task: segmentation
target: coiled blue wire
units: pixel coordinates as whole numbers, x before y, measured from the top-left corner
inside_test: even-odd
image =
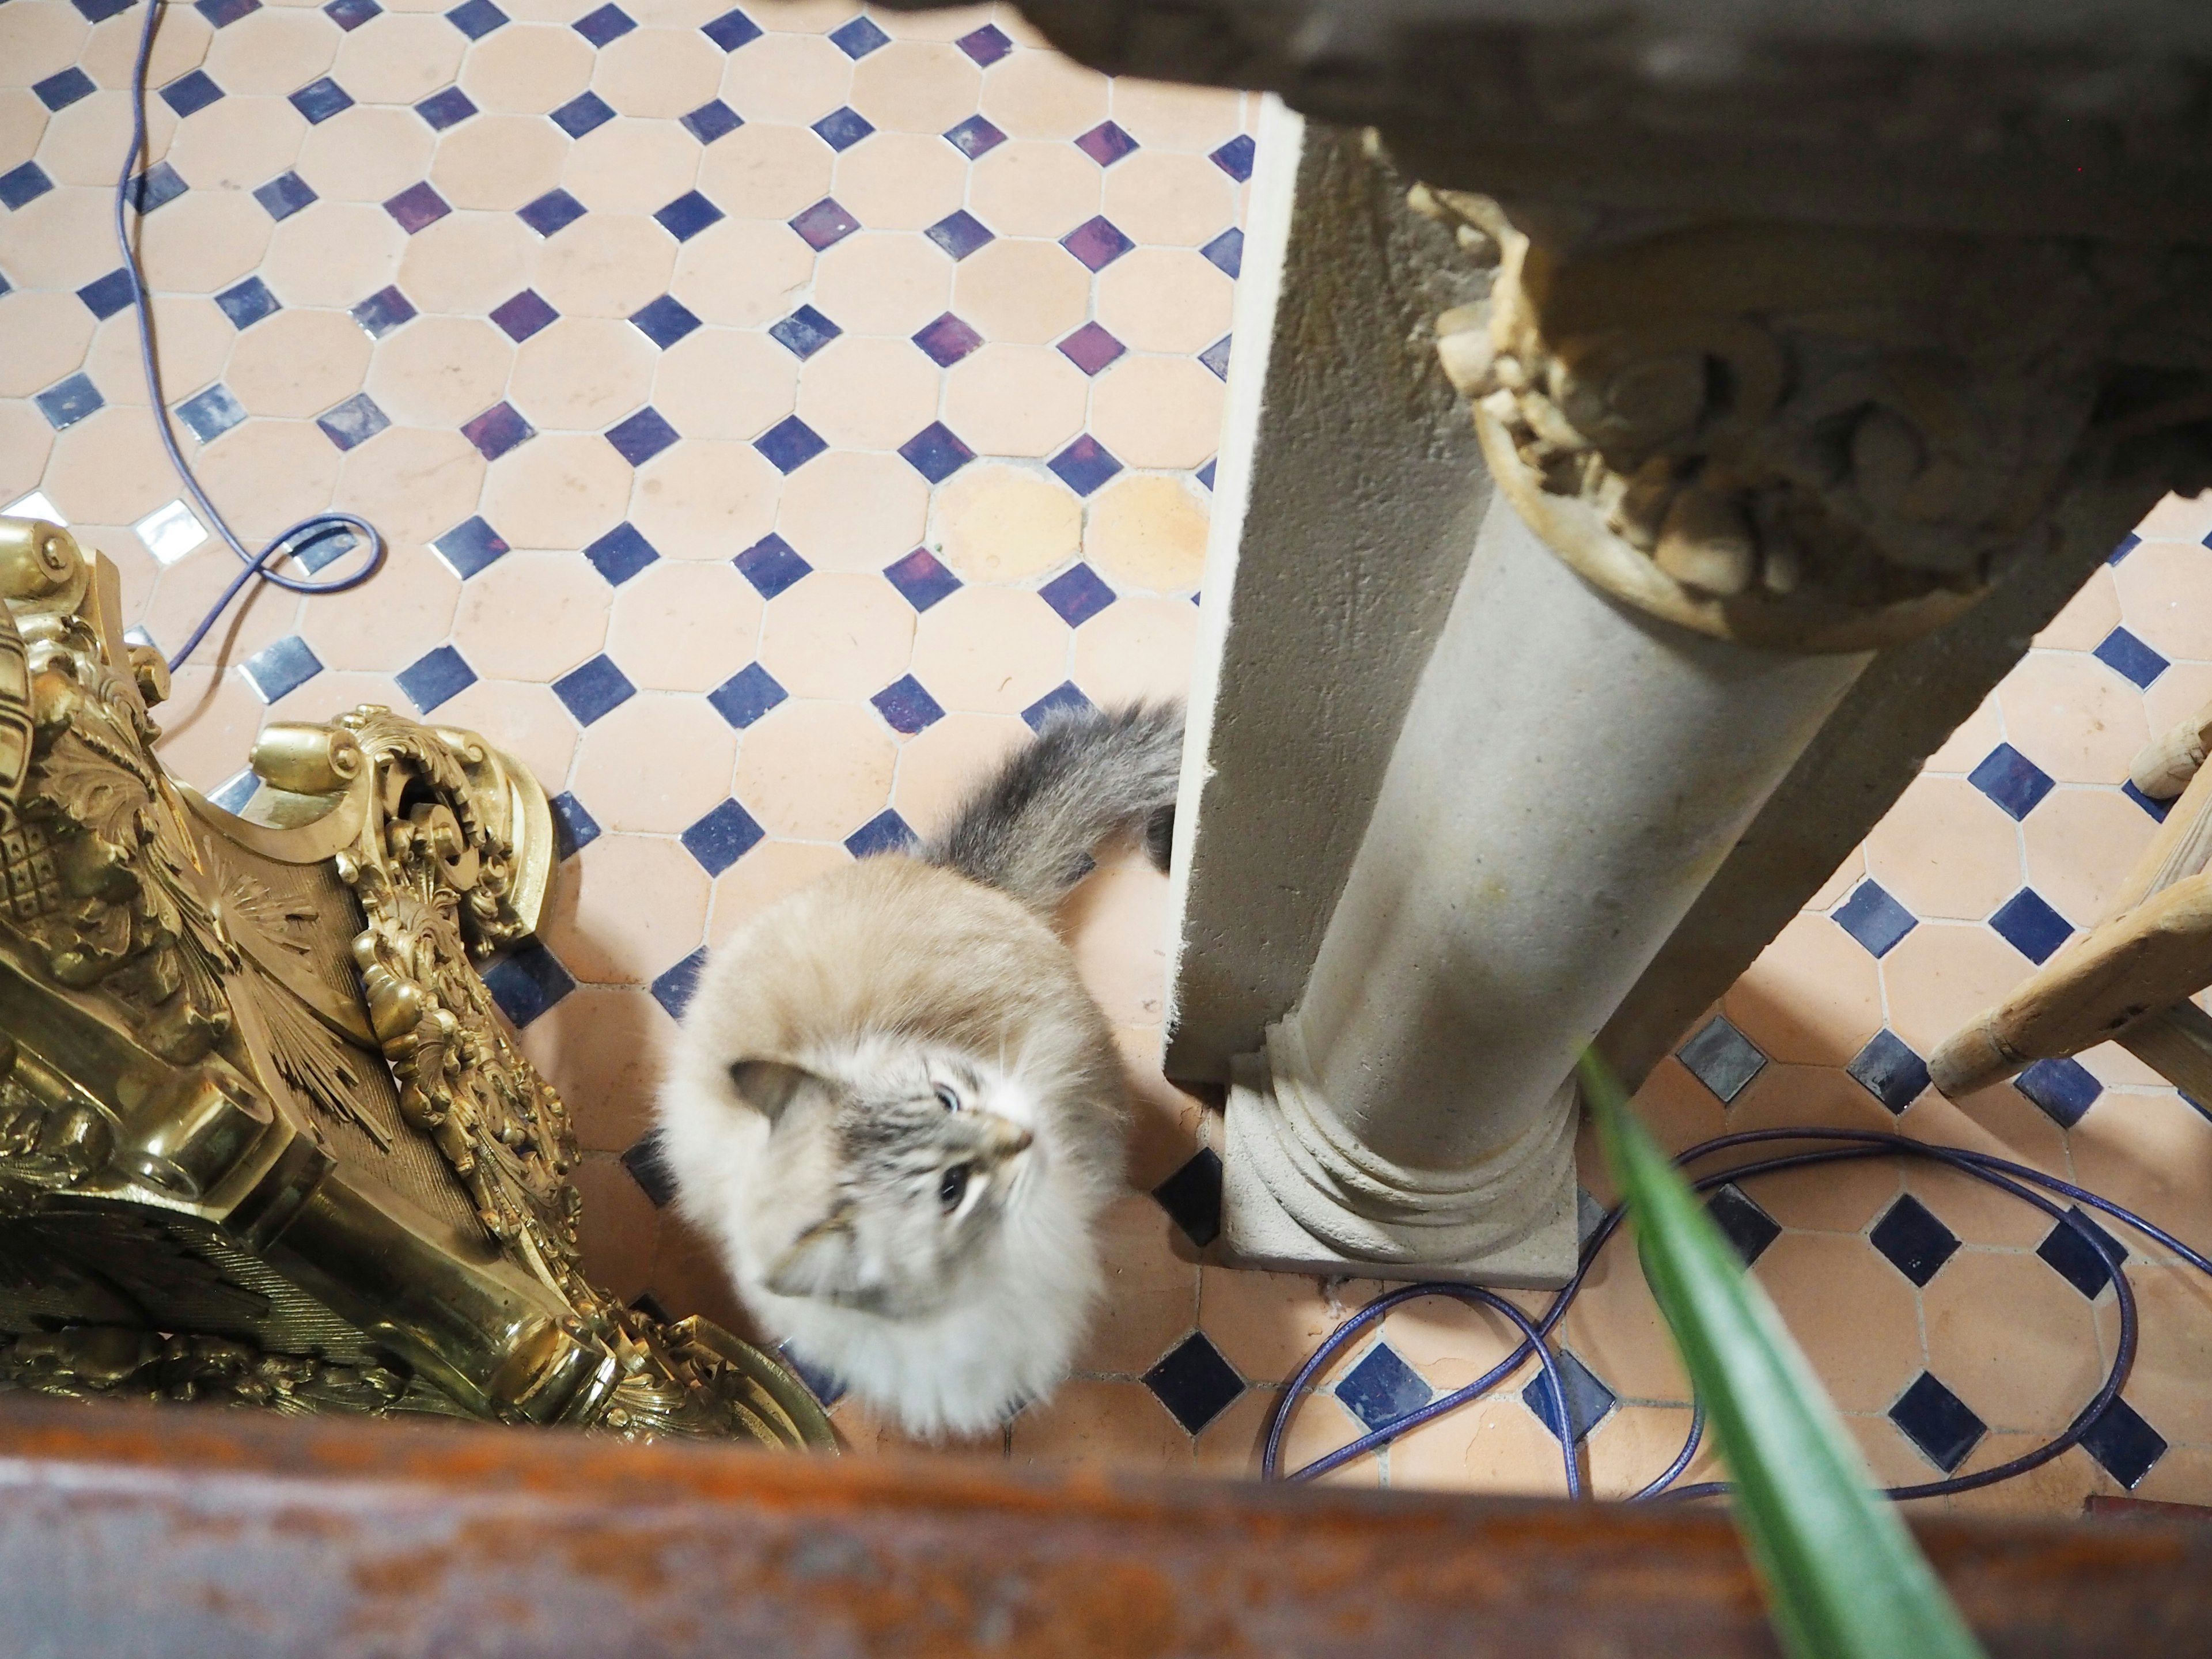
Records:
[[[1441,1282],[1409,1285],[1375,1299],[1328,1337],[1286,1387],[1271,1417],[1261,1463],[1262,1480],[1310,1480],[1387,1445],[1395,1438],[1488,1394],[1533,1355],[1540,1356],[1560,1437],[1568,1496],[1581,1495],[1575,1442],[1557,1363],[1545,1342],[1577,1296],[1597,1255],[1618,1230],[1625,1210],[1612,1208],[1583,1246],[1574,1275],[1535,1322],[1489,1291]],[[1939,1163],[1997,1188],[2075,1229],[2107,1266],[2115,1291],[2121,1331],[2113,1364],[2095,1395],[2059,1435],[2022,1455],[1976,1474],[1886,1490],[1892,1499],[1905,1500],[1951,1495],[1997,1484],[2048,1463],[2080,1442],[2125,1385],[2136,1352],[2139,1320],[2134,1292],[2120,1264],[2111,1263],[2083,1218],[2057,1207],[2044,1192],[2096,1210],[2142,1235],[2209,1277],[2212,1260],[2135,1212],[2069,1182],[1992,1155],[1872,1131],[1778,1128],[1726,1135],[1693,1146],[1674,1160],[1683,1168],[1717,1153],[1750,1146],[1790,1141],[1826,1143],[1822,1149],[1761,1159],[1698,1178],[1692,1184],[1700,1192],[1759,1176],[1833,1162],[1902,1155]],[[1281,1446],[1293,1413],[1319,1374],[1365,1330],[1404,1303],[1434,1295],[1480,1304],[1504,1312],[1522,1333],[1522,1340],[1504,1361],[1478,1378],[1285,1475],[1280,1470]],[[1713,1496],[1730,1490],[1724,1482],[1674,1487],[1701,1443],[1705,1416],[1698,1403],[1685,1445],[1666,1470],[1632,1496],[1632,1500]]]
[[[118,180],[113,200],[113,230],[131,286],[141,362],[157,434],[174,470],[201,515],[245,566],[203,617],[182,647],[167,659],[171,672],[179,668],[246,586],[258,580],[292,592],[311,595],[340,592],[359,586],[375,574],[386,561],[386,546],[379,531],[358,515],[334,510],[311,515],[282,532],[258,553],[250,552],[196,478],[174,436],[154,346],[150,307],[138,252],[129,229],[132,178],[145,158],[147,82],[151,48],[163,0],[148,0],[131,76],[132,136]],[[349,574],[325,579],[289,575],[275,566],[316,544],[340,533],[351,534],[369,550],[361,568]]]

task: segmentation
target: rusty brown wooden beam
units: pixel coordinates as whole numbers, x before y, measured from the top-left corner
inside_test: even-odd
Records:
[[[697,1445],[633,1446],[558,1431],[306,1420],[190,1407],[83,1407],[0,1399],[0,1654],[106,1656],[1000,1656],[1003,1659],[1631,1655],[1644,1659],[1774,1655],[1753,1580],[1724,1514],[1705,1510],[1251,1486],[1081,1472],[1029,1478],[954,1459],[823,1461]],[[1995,1656],[2205,1652],[2212,1637],[2212,1528],[2146,1520],[2127,1527],[1938,1522],[1922,1524],[1921,1539]]]

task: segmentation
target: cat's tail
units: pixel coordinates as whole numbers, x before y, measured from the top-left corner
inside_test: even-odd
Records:
[[[1039,911],[1049,913],[1091,868],[1092,851],[1116,832],[1142,830],[1155,861],[1164,867],[1183,747],[1184,713],[1177,703],[1139,703],[1116,709],[1063,708],[1047,717],[1034,741],[1013,755],[964,801],[946,830],[921,848],[921,858],[1008,893]]]

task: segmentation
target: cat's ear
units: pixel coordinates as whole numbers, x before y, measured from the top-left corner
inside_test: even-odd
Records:
[[[780,1060],[764,1058],[744,1058],[732,1062],[727,1071],[741,1097],[768,1118],[772,1125],[779,1121],[790,1103],[809,1087],[827,1089],[825,1081],[805,1068]]]
[[[782,1297],[853,1301],[862,1292],[860,1257],[856,1239],[845,1213],[839,1210],[806,1229],[766,1271],[763,1282],[769,1291]]]

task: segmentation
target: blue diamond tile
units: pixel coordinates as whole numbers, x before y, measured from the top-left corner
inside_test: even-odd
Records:
[[[1012,42],[1010,37],[994,25],[987,24],[961,38],[955,44],[980,67],[988,67],[1006,56],[1012,49]]]
[[[1151,1194],[1196,1248],[1206,1249],[1219,1237],[1222,1206],[1223,1166],[1218,1155],[1209,1148],[1201,1148],[1170,1176],[1151,1190]]]
[[[2112,1280],[2115,1272],[2124,1270],[2128,1254],[2123,1246],[2077,1204],[2069,1209],[2069,1219],[2059,1220],[2039,1244],[2036,1254],[2087,1298],[2094,1301]]]
[[[460,431],[487,460],[495,460],[535,435],[535,430],[523,416],[509,404],[502,400],[465,423]]]
[[[2148,688],[2170,665],[2167,659],[2125,629],[2116,627],[2095,648],[2093,655],[2142,690]]]
[[[974,459],[974,452],[941,422],[935,422],[900,447],[898,453],[933,484],[940,483]]]
[[[595,46],[602,47],[635,29],[637,23],[617,5],[609,3],[578,20],[571,26]]]
[[[906,852],[917,844],[919,839],[895,810],[887,809],[845,839],[844,847],[856,859],[891,852]]]
[[[242,330],[275,313],[281,307],[276,298],[258,276],[251,276],[214,296],[215,301],[234,327]]]
[[[574,980],[549,949],[533,939],[507,951],[483,971],[482,979],[502,1013],[518,1029],[524,1028],[574,989]]]
[[[2031,888],[2023,888],[1990,917],[1990,925],[1997,933],[2032,962],[2040,964],[2072,935],[2073,927]]]
[[[418,314],[416,307],[396,286],[387,286],[355,306],[349,313],[357,324],[374,338],[382,338]]]
[[[1923,1370],[1887,1413],[1890,1419],[1938,1468],[1947,1474],[1955,1472],[1985,1432],[1985,1425],[1962,1401],[1929,1373]]]
[[[842,333],[841,327],[811,305],[803,305],[792,314],[769,327],[769,335],[803,361]]]
[[[1780,1234],[1782,1227],[1734,1182],[1718,1188],[1705,1202],[1706,1213],[1733,1245],[1746,1267],[1752,1266]]]
[[[1210,459],[1195,474],[1198,482],[1210,492],[1214,489],[1217,460]]]
[[[2106,562],[2108,566],[2115,566],[2120,562],[2141,544],[2141,537],[2136,534],[2130,533],[2122,538],[2107,557]],[[2207,545],[2212,545],[2212,540],[2208,540]]]
[[[1188,1432],[1196,1436],[1246,1391],[1243,1380],[1203,1333],[1194,1332],[1152,1366],[1141,1378],[1150,1391]]]
[[[588,726],[635,695],[635,687],[608,656],[602,653],[553,682],[552,689],[580,724]]]
[[[1201,255],[1233,280],[1241,275],[1241,258],[1243,244],[1243,232],[1232,227],[1199,249]]]
[[[1916,1286],[1925,1287],[1958,1250],[1961,1243],[1948,1226],[1914,1196],[1907,1193],[1892,1203],[1869,1235],[1869,1242],[1877,1251]]]
[[[1231,337],[1225,336],[1199,354],[1199,362],[1218,377],[1225,380],[1231,349]]]
[[[1733,1102],[1767,1064],[1767,1057],[1723,1016],[1716,1015],[1676,1052],[1678,1060],[1724,1105]]]
[[[452,207],[427,179],[387,199],[382,205],[397,223],[410,236],[451,214]]]
[[[634,466],[641,466],[677,441],[678,434],[650,404],[606,431],[605,437],[617,452]]]
[[[431,544],[444,562],[465,580],[477,574],[511,550],[508,544],[481,516],[472,517],[434,540]]]
[[[295,172],[287,172],[258,187],[252,193],[273,220],[281,222],[318,200],[316,193]]]
[[[1137,141],[1110,118],[1073,139],[1074,146],[1103,169],[1110,167],[1139,148]]]
[[[489,319],[517,343],[531,337],[557,319],[558,314],[552,306],[533,290],[526,288],[490,312]]]
[[[2155,822],[2163,823],[2174,805],[2172,800],[2154,800],[2142,793],[2130,780],[2122,783],[2121,793],[2132,801]]]
[[[776,1352],[784,1364],[799,1377],[818,1403],[827,1409],[837,1403],[848,1391],[845,1383],[835,1373],[795,1352],[787,1342],[777,1347]]]
[[[0,203],[11,210],[18,210],[54,188],[52,180],[35,161],[27,161],[4,173],[0,173]],[[141,212],[151,210],[142,206]]]
[[[830,33],[829,39],[850,58],[858,59],[889,44],[890,37],[864,13]]]
[[[680,1020],[687,1011],[708,958],[708,951],[702,945],[652,981],[651,993],[672,1018]],[[672,1181],[666,1196],[653,1198],[657,1206],[665,1205],[674,1194]],[[647,1177],[633,1171],[642,1187]],[[657,1142],[640,1142],[640,1146],[652,1145],[657,1152]],[[625,1153],[623,1162],[630,1163],[630,1154]],[[647,1196],[653,1197],[653,1188],[647,1187]],[[637,1152],[640,1147],[632,1147],[631,1152]]]
[[[1427,1404],[1434,1395],[1430,1384],[1386,1342],[1379,1342],[1335,1385],[1335,1398],[1370,1431],[1381,1429]]]
[[[583,550],[584,556],[611,586],[620,586],[656,561],[660,556],[647,539],[627,520],[589,544]]]
[[[2168,1449],[2168,1442],[2123,1398],[2116,1396],[2081,1438],[2081,1446],[2123,1487],[2132,1491]]]
[[[859,228],[858,221],[832,198],[826,198],[806,209],[788,222],[790,228],[817,252],[822,252]]]
[[[2017,821],[2024,819],[2055,786],[2051,778],[2008,743],[2001,743],[1969,774],[1969,781]]]
[[[331,17],[342,29],[349,33],[381,14],[383,8],[374,0],[331,0],[322,9],[325,15]]]
[[[889,725],[904,735],[915,735],[944,717],[945,711],[927,690],[909,673],[874,696],[870,701]]]
[[[949,367],[981,345],[981,337],[973,328],[952,313],[945,313],[911,337],[914,343],[941,367]]]
[[[1084,434],[1048,462],[1049,469],[1079,495],[1087,497],[1123,470],[1121,463],[1088,434]]]
[[[2014,1087],[2063,1129],[2070,1129],[2080,1121],[2102,1094],[2102,1085],[2093,1074],[2075,1058],[2053,1058],[2038,1060],[2026,1068],[2014,1080]]]
[[[80,372],[34,395],[33,400],[52,428],[64,430],[102,408],[106,401],[88,376]]]
[[[835,151],[842,153],[875,132],[874,125],[848,106],[843,106],[813,123],[811,130]]]
[[[1557,1359],[1568,1416],[1576,1443],[1581,1442],[1611,1413],[1619,1396],[1568,1349],[1562,1348],[1558,1351]],[[1561,1437],[1561,1430],[1548,1383],[1540,1374],[1522,1389],[1520,1398],[1556,1439]]]
[[[443,14],[451,24],[472,40],[483,39],[510,21],[507,14],[490,0],[465,0],[464,3]]]
[[[1061,685],[1048,692],[1022,711],[1022,718],[1033,732],[1040,730],[1049,717],[1062,708],[1086,710],[1095,708],[1089,698],[1071,682],[1064,682]]]
[[[216,28],[224,27],[261,9],[262,0],[195,0],[195,9]]]
[[[681,842],[708,876],[719,876],[763,839],[764,831],[736,799],[726,799],[683,832]]]
[[[160,95],[179,118],[187,118],[225,96],[223,89],[203,70],[194,69],[160,89]]]
[[[95,83],[81,68],[73,65],[33,83],[30,90],[50,112],[57,112],[78,101],[95,91]]]
[[[587,90],[550,112],[550,118],[572,138],[583,137],[613,118],[615,112],[605,100]]]
[[[142,216],[149,214],[186,192],[187,184],[169,162],[162,161],[133,178],[129,191],[132,206]],[[0,177],[0,202],[12,207],[21,204],[9,198],[9,181],[27,168],[35,172],[34,165],[27,163],[15,173]]]
[[[829,445],[794,414],[777,424],[754,441],[754,447],[782,473],[788,474],[823,452]]]
[[[339,450],[348,451],[380,433],[391,423],[388,417],[365,392],[339,404],[318,419],[317,425]]]
[[[427,714],[476,682],[478,676],[451,644],[435,647],[395,676],[396,682],[420,714]]]
[[[1038,592],[1050,608],[1070,627],[1079,626],[1110,605],[1116,597],[1112,588],[1085,564],[1080,562],[1044,586]]]
[[[708,695],[708,702],[734,728],[744,730],[787,698],[787,691],[757,662]]]
[[[919,548],[884,570],[884,576],[917,612],[925,611],[963,586],[957,578],[925,548]]]
[[[1210,159],[1231,178],[1240,182],[1249,180],[1252,173],[1256,146],[1254,139],[1249,135],[1239,135],[1228,141],[1211,153]]]
[[[744,125],[743,118],[726,103],[717,98],[681,117],[680,124],[702,144],[708,144]]]
[[[1846,1067],[1847,1073],[1893,1114],[1902,1114],[1929,1085],[1929,1075],[1924,1060],[1887,1027],[1875,1034]]]
[[[994,234],[964,210],[959,210],[929,227],[924,233],[927,237],[957,261],[964,258],[994,240]]]
[[[655,1208],[664,1208],[677,1196],[678,1186],[672,1172],[669,1170],[657,1131],[647,1133],[621,1154],[620,1161]],[[687,1005],[700,969],[703,967],[706,953],[703,948],[662,976],[665,980],[679,973],[690,963],[690,976],[679,981],[681,1004]],[[681,1006],[670,1009],[673,1016],[680,1018]],[[659,998],[665,1007],[669,1006],[670,999]]]
[[[247,658],[240,666],[262,702],[272,704],[320,673],[325,666],[302,638],[295,635],[284,636]]]
[[[259,787],[260,780],[249,768],[235,774],[206,797],[209,801],[234,814],[242,812]]]
[[[1876,958],[1882,957],[1917,925],[1917,920],[1872,878],[1862,882],[1850,896],[1832,913],[1832,919]]]
[[[72,3],[87,21],[95,24],[129,9],[133,0],[72,0]]]
[[[679,243],[689,240],[725,217],[723,211],[704,195],[695,190],[672,201],[653,216]]]
[[[573,793],[564,792],[550,798],[549,802],[559,859],[566,860],[592,842],[602,834],[601,828],[580,799]]]
[[[1096,216],[1060,239],[1061,246],[1087,268],[1095,273],[1124,255],[1136,244],[1103,216]]]
[[[209,443],[246,419],[246,412],[237,398],[222,383],[216,383],[175,406],[174,413],[189,431],[203,444]]]
[[[542,237],[549,237],[585,215],[586,210],[580,202],[566,191],[557,188],[534,199],[517,211],[517,216]]]
[[[736,556],[733,563],[764,599],[773,599],[811,572],[811,566],[779,535],[771,533]]]
[[[941,135],[957,149],[972,161],[1006,141],[1006,133],[980,114],[969,116]]]
[[[415,112],[434,131],[443,131],[456,125],[478,112],[477,106],[459,87],[453,85],[414,105]]]
[[[731,9],[702,26],[702,32],[726,52],[732,52],[760,37],[763,31],[740,9]]]
[[[700,319],[671,295],[664,295],[631,315],[629,321],[658,347],[665,350],[702,326]]]
[[[294,543],[291,556],[310,574],[317,573],[362,545],[361,538],[342,525],[330,524],[302,540]]]
[[[135,285],[131,270],[126,267],[118,268],[76,290],[77,296],[97,318],[103,320],[131,306],[135,298]]]
[[[356,100],[331,78],[326,76],[301,88],[289,95],[289,100],[301,115],[312,125],[318,125],[352,106]]]

